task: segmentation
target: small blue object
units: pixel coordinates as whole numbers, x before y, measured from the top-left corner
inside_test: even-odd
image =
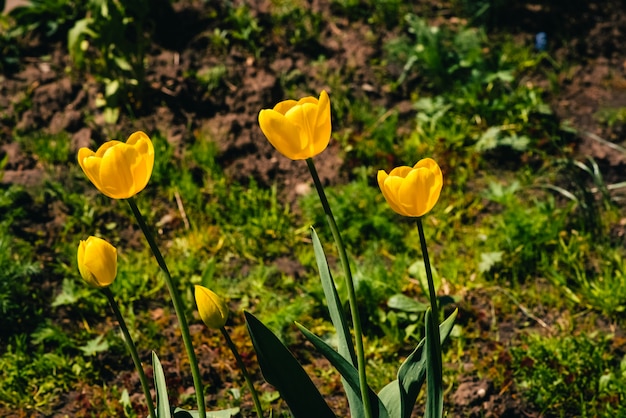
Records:
[[[545,51],[547,47],[547,34],[544,32],[540,32],[536,34],[535,39],[535,49],[539,51]]]

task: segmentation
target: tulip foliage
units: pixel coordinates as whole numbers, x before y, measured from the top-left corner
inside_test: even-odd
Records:
[[[351,414],[355,418],[409,418],[422,387],[426,382],[426,417],[437,418],[443,416],[443,394],[441,345],[451,332],[456,312],[440,323],[438,302],[421,220],[437,204],[443,184],[443,176],[439,165],[431,158],[420,159],[413,167],[405,166],[378,172],[378,184],[390,208],[398,214],[416,219],[429,291],[430,306],[425,315],[425,336],[398,369],[397,378],[375,393],[367,382],[366,358],[355,287],[348,258],[342,238],[312,159],[327,149],[331,135],[331,110],[329,94],[322,90],[318,98],[310,96],[297,100],[284,100],[270,109],[261,110],[258,117],[260,129],[278,152],[293,160],[305,160],[310,171],[336,245],[343,272],[350,310],[348,316],[344,309],[345,303],[340,298],[320,240],[315,230],[311,229],[313,249],[329,314],[337,335],[337,348],[332,347],[301,324],[296,324],[301,332],[341,375]],[[170,407],[163,369],[157,355],[153,352],[154,383],[156,391],[156,406],[152,401],[151,391],[135,346],[109,286],[114,281],[117,270],[117,249],[101,238],[91,237],[79,244],[77,257],[80,274],[86,282],[102,290],[107,297],[124,334],[126,343],[139,375],[151,418],[174,416],[188,416],[207,417],[203,385],[181,297],[163,256],[133,198],[148,185],[154,163],[154,147],[149,137],[143,132],[135,132],[125,141],[107,141],[95,151],[83,147],[78,153],[78,162],[87,177],[99,191],[108,197],[127,201],[162,271],[180,325],[181,335],[188,357],[196,394],[197,410],[189,412]],[[336,417],[334,413],[303,368],[289,350],[267,327],[250,312],[244,312],[247,327],[263,374],[268,383],[275,386],[296,418],[313,418]],[[230,315],[228,302],[206,287],[195,286],[195,299],[199,316],[207,328],[221,332],[245,379],[254,402],[255,412],[259,418],[266,414],[244,363],[226,328]],[[211,412],[210,416],[228,417],[239,412],[238,408]]]
[[[293,160],[305,159],[309,168],[336,243],[343,268],[354,330],[350,330],[329,268],[317,234],[312,231],[312,241],[329,312],[338,337],[339,345],[337,351],[300,324],[298,326],[307,339],[320,351],[341,374],[352,417],[379,418],[409,418],[421,387],[427,379],[427,406],[426,413],[429,418],[441,417],[443,413],[443,393],[441,355],[441,343],[450,334],[456,313],[439,325],[437,298],[421,222],[420,218],[431,210],[438,201],[443,184],[441,168],[433,159],[427,158],[421,160],[412,167],[396,167],[388,174],[382,170],[378,172],[378,181],[382,192],[390,207],[400,215],[417,218],[417,222],[429,289],[431,308],[426,313],[426,336],[399,369],[398,379],[390,383],[377,395],[367,384],[359,316],[350,268],[342,239],[315,168],[313,158],[327,147],[330,130],[330,116],[325,113],[330,100],[323,90],[319,100],[311,97],[280,102],[272,110],[264,109],[259,114],[259,124],[266,137],[279,152]],[[250,314],[246,314],[248,327],[266,379],[278,389],[296,417],[329,416],[318,392],[303,373],[300,365],[292,360],[289,352],[267,328]]]

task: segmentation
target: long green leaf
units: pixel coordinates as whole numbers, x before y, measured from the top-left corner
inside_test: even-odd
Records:
[[[426,339],[425,347],[426,361],[427,394],[426,401],[426,409],[425,418],[441,418],[443,411],[443,393],[442,370],[441,341],[435,330],[437,326],[437,320],[432,314],[432,310],[427,310],[425,315]]]
[[[314,228],[311,227],[312,243],[326,302],[329,312],[331,320],[336,331],[338,341],[337,348],[339,353],[353,366],[356,364],[356,356],[353,342],[344,312],[341,301],[338,295],[322,245]],[[342,382],[348,401],[352,418],[364,418],[365,414],[360,397],[360,388],[354,389],[342,379]]]
[[[265,325],[249,312],[244,312],[248,329],[257,355],[259,364],[265,380],[276,388],[289,407],[294,417],[299,418],[334,418],[335,416],[305,371],[292,354],[285,346]]]
[[[296,324],[300,330],[305,336],[330,362],[339,372],[345,380],[348,385],[358,394],[358,398],[361,412],[364,408],[360,394],[360,387],[358,370],[328,344],[297,322]],[[390,418],[383,404],[374,391],[369,390],[370,403],[372,407],[372,412],[374,417],[383,418]]]
[[[378,394],[378,396],[387,411],[389,416],[393,418],[400,418],[404,416],[403,407],[400,384],[399,380],[395,379],[382,388]]]
[[[420,342],[415,349],[407,358],[400,367],[398,371],[398,379],[400,386],[401,404],[402,418],[410,418],[412,410],[422,386],[426,378],[426,357],[424,354],[424,347],[426,339],[424,337]],[[458,310],[456,310],[440,324],[440,340],[442,345],[452,330]],[[381,398],[385,403],[386,406],[388,402],[395,402],[387,398],[393,394],[393,391]]]
[[[315,229],[311,228],[312,240],[314,252],[319,271],[320,277],[324,292],[331,320],[337,333],[338,341],[338,352],[354,366],[356,363],[356,357],[354,347],[349,329],[339,297],[333,280],[331,274],[323,248]]]
[[[240,410],[239,408],[229,408],[229,409],[214,411],[206,411],[206,418],[230,418],[239,414]],[[173,418],[198,418],[200,413],[196,410],[185,410],[181,408],[175,408],[173,411]]]
[[[154,378],[156,394],[157,414],[158,418],[171,418],[171,414],[166,384],[163,369],[157,354],[153,351],[152,354],[152,358]]]

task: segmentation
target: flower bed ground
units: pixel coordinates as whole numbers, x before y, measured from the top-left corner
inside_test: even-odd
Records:
[[[306,165],[281,157],[264,138],[257,124],[258,111],[286,98],[329,92],[333,106],[333,141],[315,163],[346,227],[347,241],[359,270],[370,274],[360,288],[372,364],[393,363],[409,353],[418,333],[410,324],[423,322],[412,313],[390,308],[386,301],[395,293],[423,299],[417,280],[406,269],[419,256],[413,230],[382,208],[382,199],[375,187],[375,172],[432,155],[444,168],[445,188],[428,228],[442,282],[439,294],[451,296],[459,310],[458,329],[447,349],[445,406],[450,416],[487,417],[550,416],[599,416],[601,409],[618,417],[626,385],[618,373],[624,352],[622,283],[626,276],[623,259],[626,218],[623,207],[626,52],[622,46],[626,18],[621,1],[538,5],[519,1],[505,7],[494,2],[481,16],[464,2],[425,2],[411,7],[392,1],[226,2],[176,1],[169,16],[154,20],[154,36],[146,57],[145,92],[128,98],[113,124],[103,104],[103,75],[74,68],[62,28],[48,37],[40,29],[21,33],[14,63],[5,44],[0,78],[1,248],[0,304],[7,319],[0,327],[0,416],[145,416],[139,382],[105,303],[78,280],[74,257],[78,240],[95,233],[109,236],[123,251],[118,294],[139,335],[141,355],[147,363],[154,348],[164,364],[173,402],[192,407],[193,391],[173,313],[157,273],[125,205],[97,196],[75,164],[76,151],[142,129],[156,141],[158,167],[139,203],[150,218],[183,286],[206,280],[231,300],[233,338],[241,347],[269,406],[282,413],[286,407],[261,379],[240,313],[243,308],[263,315],[304,362],[339,417],[348,415],[339,380],[290,324],[294,319],[328,331],[308,245],[307,227],[314,223],[324,238],[324,220],[316,211]],[[211,406],[240,406],[246,417],[253,409],[233,362],[217,336],[203,328],[196,316],[192,328]],[[374,385],[389,380],[393,369],[372,367]],[[416,33],[420,21],[404,19],[407,12],[442,30]],[[548,41],[544,56],[534,48],[535,35],[545,31]]]

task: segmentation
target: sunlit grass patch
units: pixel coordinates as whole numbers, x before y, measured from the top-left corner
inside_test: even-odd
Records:
[[[613,335],[589,334],[560,338],[531,336],[527,338],[522,346],[512,349],[514,376],[523,392],[542,412],[551,416],[606,416],[619,416],[625,412],[623,400],[626,395],[626,381],[624,377],[625,361],[612,353],[611,345],[617,342]]]
[[[19,336],[10,340],[0,359],[0,377],[3,383],[0,389],[0,401],[6,405],[13,405],[47,414],[51,413],[51,407],[57,403],[62,395],[79,379],[79,375],[85,376],[91,372],[91,367],[82,357],[58,351],[53,352],[46,350],[41,345],[34,348],[24,336]]]
[[[16,141],[21,147],[22,151],[28,155],[41,161],[46,164],[49,168],[55,164],[65,164],[74,159],[75,157],[71,152],[70,148],[71,144],[71,137],[67,132],[63,132],[56,134],[52,134],[41,132],[37,132],[26,136],[17,136]]]

